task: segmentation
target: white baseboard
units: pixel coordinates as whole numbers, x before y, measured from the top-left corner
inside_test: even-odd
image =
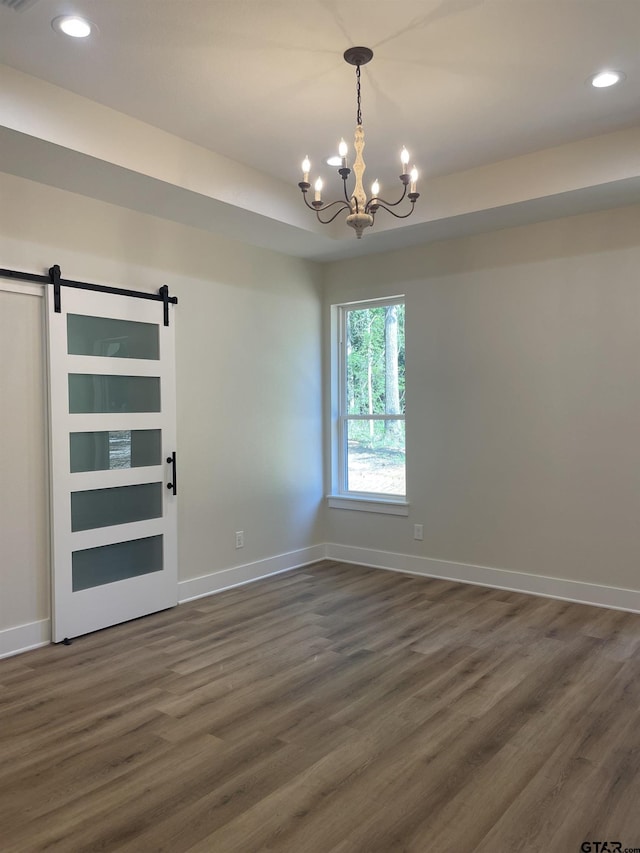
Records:
[[[293,570],[325,558],[325,545],[321,544],[291,552],[209,574],[199,577],[179,582],[179,603],[183,603],[272,575]]]
[[[322,544],[265,559],[196,578],[179,582],[179,604],[272,575],[292,570],[325,558],[325,546]],[[0,659],[16,655],[51,643],[51,621],[46,619],[7,629],[0,630]]]
[[[179,582],[179,604],[273,575],[293,570],[323,559],[328,559],[398,572],[484,586],[631,612],[640,613],[640,590],[632,590],[492,568],[337,544],[329,543],[317,545]],[[51,626],[49,618],[0,631],[0,660],[51,643]]]
[[[51,624],[49,619],[45,619],[7,629],[0,630],[0,659],[8,657],[50,644],[51,640]]]
[[[640,590],[632,590],[486,567],[344,545],[327,543],[325,553],[328,559],[405,573],[484,586],[614,609],[640,613]]]

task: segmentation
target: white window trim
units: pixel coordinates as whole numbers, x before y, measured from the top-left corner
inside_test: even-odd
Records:
[[[353,494],[349,495],[327,495],[327,503],[330,508],[348,510],[360,511],[401,516],[409,516],[409,503],[403,500],[399,501],[376,499],[369,496],[360,496]]]
[[[383,298],[367,300],[356,300],[335,305],[331,309],[331,354],[330,358],[331,392],[331,422],[330,439],[331,447],[330,492],[327,496],[327,503],[330,508],[361,511],[404,516],[409,515],[409,503],[405,495],[396,496],[374,493],[359,493],[346,491],[344,487],[346,480],[346,451],[344,445],[344,434],[343,423],[345,416],[342,412],[341,402],[344,398],[345,391],[344,384],[346,372],[345,358],[346,312],[355,307],[381,307],[405,302],[404,293]],[[375,420],[398,420],[398,415],[350,416],[350,419]],[[401,419],[407,422],[404,414]]]

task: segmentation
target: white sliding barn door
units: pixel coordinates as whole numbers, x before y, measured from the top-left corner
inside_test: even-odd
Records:
[[[175,474],[175,395],[174,310],[170,310],[170,325],[163,325],[163,303],[63,286],[61,293],[61,313],[54,312],[54,287],[47,287],[48,316],[52,541],[52,594],[53,642],[58,642],[172,606],[177,604],[177,504]]]

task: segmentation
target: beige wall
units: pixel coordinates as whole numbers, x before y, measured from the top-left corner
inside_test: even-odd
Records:
[[[326,307],[336,302],[406,293],[407,432],[409,519],[333,509],[328,511],[328,542],[630,589],[640,590],[639,554],[640,484],[637,449],[640,432],[640,207],[629,207],[331,265],[327,270]],[[424,542],[413,541],[413,523],[424,523]]]
[[[46,391],[44,385],[42,328],[43,324],[43,301],[39,296],[0,292],[0,551],[0,629],[48,618],[49,614],[47,459],[46,447],[47,441],[44,412]]]
[[[333,264],[325,268],[0,173],[0,266],[43,272],[54,262],[70,277],[152,290],[166,283],[181,301],[177,312],[178,419],[181,489],[179,524],[181,581],[326,542],[639,590],[637,520],[640,516],[637,438],[640,433],[640,288],[640,207],[631,207]],[[409,518],[328,509],[323,525],[322,443],[321,282],[325,279],[325,321],[331,303],[405,292],[407,304],[408,489],[411,504]],[[0,630],[47,618],[49,606],[41,300],[34,296],[0,292],[1,439],[13,449],[0,462],[4,487],[0,499]],[[234,530],[245,530],[246,549],[234,550]],[[412,540],[413,523],[424,523],[424,542]]]
[[[318,267],[305,262],[14,177],[0,173],[0,266],[42,273],[58,262],[65,277],[153,291],[165,283],[179,299],[176,320],[180,500],[179,507],[179,574],[182,581],[303,548],[324,541],[319,519],[322,505],[321,308]],[[1,337],[2,445],[11,444],[11,460],[5,461],[0,519],[0,630],[49,616],[45,469],[41,298],[0,292],[0,332],[19,328],[19,333]],[[236,551],[234,531],[245,530],[245,549]],[[8,341],[19,346],[14,354]]]

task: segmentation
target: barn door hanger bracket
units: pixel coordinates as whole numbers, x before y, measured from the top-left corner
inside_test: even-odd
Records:
[[[69,287],[155,301],[163,302],[163,320],[165,326],[169,326],[169,305],[178,305],[178,297],[170,296],[168,286],[164,284],[156,293],[152,293],[108,286],[85,282],[62,279],[60,265],[53,265],[49,270],[47,275],[40,275],[17,270],[0,268],[0,277],[5,277],[13,279],[47,284],[51,284],[54,289],[54,313],[61,313],[61,287]]]
[[[65,280],[61,280],[61,271],[59,265],[54,265],[49,270],[49,280],[54,288],[54,313],[61,313],[61,287],[64,286],[92,291],[162,302],[163,306],[163,321],[165,326],[169,327],[169,304],[177,305],[178,301],[177,297],[170,296],[168,286],[164,285],[160,288],[157,294],[84,282]]]
[[[61,313],[61,293],[60,289],[61,285],[60,283],[61,273],[59,265],[54,265],[49,270],[50,281],[54,289],[54,313]]]

